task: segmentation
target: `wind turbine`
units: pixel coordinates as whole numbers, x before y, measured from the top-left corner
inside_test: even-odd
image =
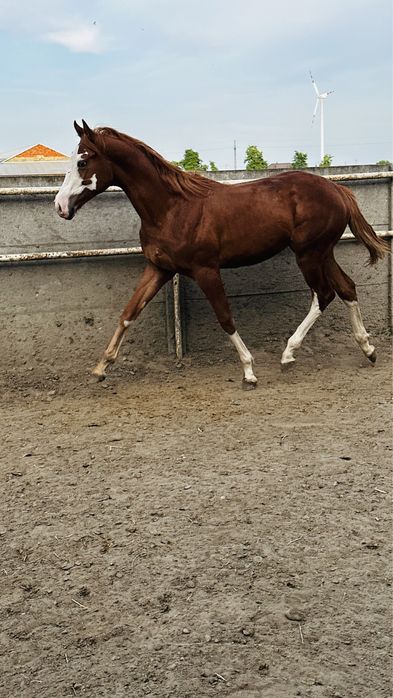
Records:
[[[319,106],[320,104],[320,137],[321,139],[320,144],[320,148],[321,162],[323,159],[325,154],[324,149],[324,101],[333,91],[331,91],[320,93],[315,81],[310,71],[310,75],[313,86],[317,96],[317,98],[313,115],[312,122],[313,123]]]

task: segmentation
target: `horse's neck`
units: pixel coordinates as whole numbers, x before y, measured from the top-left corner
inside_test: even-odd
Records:
[[[171,203],[171,195],[167,190],[157,170],[146,154],[132,144],[122,144],[121,157],[117,156],[115,160],[115,170],[116,182],[123,190],[136,210],[143,222],[158,223],[169,208]]]

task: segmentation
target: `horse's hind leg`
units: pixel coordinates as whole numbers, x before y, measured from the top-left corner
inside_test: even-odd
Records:
[[[294,356],[294,351],[299,349],[306,335],[321,314],[317,294],[313,291],[311,306],[309,312],[303,321],[298,327],[293,335],[289,339],[281,358],[281,364],[283,367],[294,362],[296,360]]]
[[[376,358],[375,347],[369,343],[369,335],[364,326],[357,298],[355,282],[340,268],[333,256],[328,260],[327,269],[327,273],[337,294],[349,309],[351,323],[354,336],[356,341],[364,353],[371,362],[375,364]]]
[[[327,306],[334,299],[335,295],[332,283],[325,273],[325,259],[319,254],[306,253],[297,255],[297,263],[302,272],[305,279],[312,292],[312,303],[309,312],[303,321],[289,339],[281,358],[281,364],[283,368],[295,361],[294,351],[299,349],[306,335]]]

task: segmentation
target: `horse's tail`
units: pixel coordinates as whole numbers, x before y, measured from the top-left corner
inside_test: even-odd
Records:
[[[359,208],[354,195],[350,189],[342,185],[337,185],[343,195],[348,208],[348,224],[354,236],[365,245],[369,252],[370,256],[369,264],[373,265],[380,259],[382,259],[389,250],[388,244],[377,236],[371,225],[366,221]]]

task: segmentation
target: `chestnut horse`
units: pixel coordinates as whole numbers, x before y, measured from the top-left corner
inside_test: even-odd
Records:
[[[312,293],[311,309],[289,340],[281,358],[283,367],[295,360],[294,351],[299,348],[306,334],[337,293],[348,307],[355,339],[371,362],[375,362],[376,354],[362,321],[354,282],[340,267],[334,258],[333,249],[347,226],[369,251],[371,265],[384,256],[387,248],[361,214],[353,195],[347,188],[312,174],[296,171],[229,186],[180,169],[167,161],[143,142],[108,127],[93,130],[83,121],[83,126],[73,123],[81,141],[71,160],[71,167],[55,199],[56,210],[63,219],[70,220],[85,203],[112,185],[119,185],[123,190],[141,218],[140,240],[147,264],[133,295],[123,311],[117,328],[93,374],[103,380],[106,367],[116,359],[126,329],[161,288],[178,272],[195,280],[211,303],[220,324],[237,350],[243,367],[245,387],[255,387],[257,382],[253,369],[253,357],[237,332],[220,274],[220,268],[236,267],[258,263],[273,256],[288,246],[293,250],[299,267]]]

